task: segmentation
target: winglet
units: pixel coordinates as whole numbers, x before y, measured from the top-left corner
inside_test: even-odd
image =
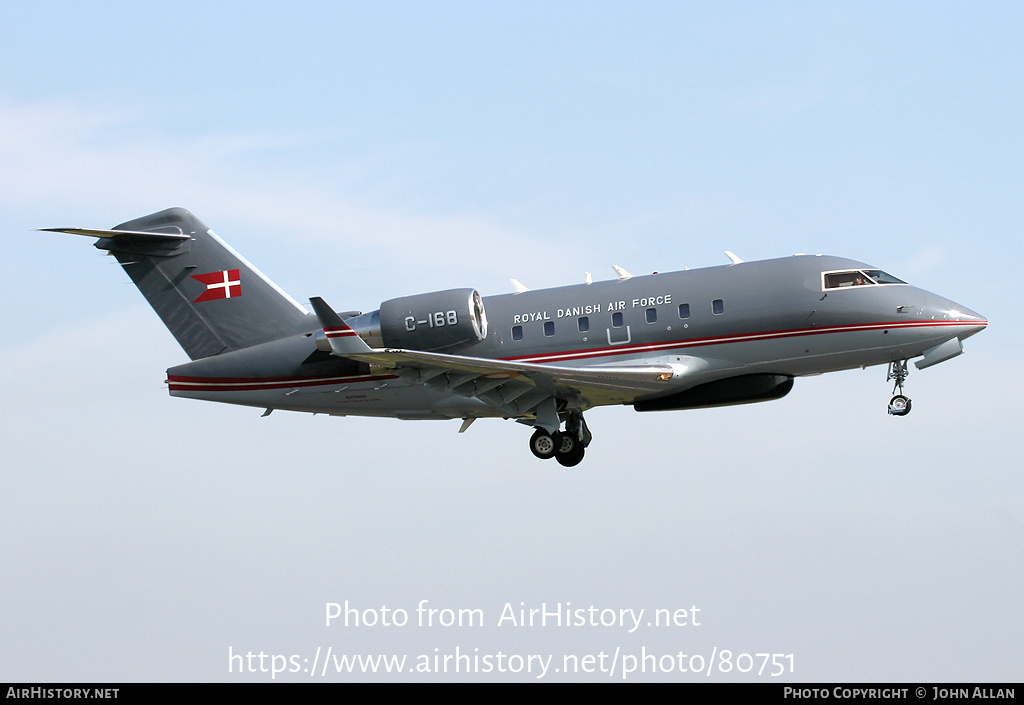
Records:
[[[371,348],[367,345],[351,327],[347,325],[339,315],[319,297],[311,297],[310,302],[323,328],[325,335],[331,346],[332,354],[343,356],[370,352]]]

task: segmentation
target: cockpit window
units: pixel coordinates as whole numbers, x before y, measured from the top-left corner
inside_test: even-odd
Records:
[[[825,288],[830,289],[864,285],[872,283],[863,272],[857,271],[853,272],[837,272],[825,274]]]
[[[881,270],[867,270],[864,272],[873,279],[878,284],[905,284],[907,283]]]
[[[881,270],[851,270],[853,271],[830,272],[823,274],[825,290],[859,286],[871,286],[891,284],[905,284],[907,283]]]

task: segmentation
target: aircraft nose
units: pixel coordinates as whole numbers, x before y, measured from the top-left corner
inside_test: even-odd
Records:
[[[964,332],[957,336],[962,340],[984,329],[988,324],[987,318],[981,314],[957,303],[949,300],[942,299],[933,303],[932,308],[935,319],[941,318],[951,321],[961,322]]]

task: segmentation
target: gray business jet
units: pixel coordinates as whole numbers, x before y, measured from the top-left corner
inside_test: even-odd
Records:
[[[97,237],[95,246],[116,258],[193,361],[166,371],[170,395],[257,407],[316,413],[420,419],[462,419],[461,433],[478,417],[503,417],[535,428],[529,447],[537,457],[575,466],[592,439],[582,414],[596,405],[629,404],[639,411],[692,409],[779,399],[789,392],[796,377],[873,365],[888,365],[888,380],[895,383],[888,413],[901,417],[912,409],[903,389],[912,357],[920,370],[961,354],[963,340],[988,326],[986,318],[952,301],[917,288],[873,266],[840,257],[803,255],[746,263],[728,251],[730,265],[637,277],[616,266],[618,278],[534,291],[512,280],[516,293],[484,297],[470,287],[390,299],[373,312],[337,312],[320,298],[310,298],[313,314],[270,281],[187,210],[173,207],[108,229],[50,228],[45,230]]]

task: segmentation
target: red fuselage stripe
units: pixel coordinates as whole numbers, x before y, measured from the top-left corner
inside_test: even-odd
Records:
[[[585,350],[574,350],[557,353],[500,358],[505,361],[544,363],[666,350],[745,342],[772,340],[823,334],[904,328],[957,326],[973,327],[986,326],[988,321],[922,321],[918,322],[887,322],[761,332],[643,344],[614,346]],[[363,382],[390,379],[396,379],[397,375],[342,375],[317,377],[236,378],[169,376],[166,381],[171,391],[221,392],[234,391],[256,391]],[[357,335],[349,327],[343,335]]]
[[[556,353],[510,357],[501,359],[511,361],[541,363],[638,353],[732,343],[771,340],[822,334],[905,328],[955,326],[986,326],[988,321],[923,321],[921,322],[886,322],[837,326],[817,328],[784,330],[737,334],[643,344],[610,346],[586,350],[575,350]]]

